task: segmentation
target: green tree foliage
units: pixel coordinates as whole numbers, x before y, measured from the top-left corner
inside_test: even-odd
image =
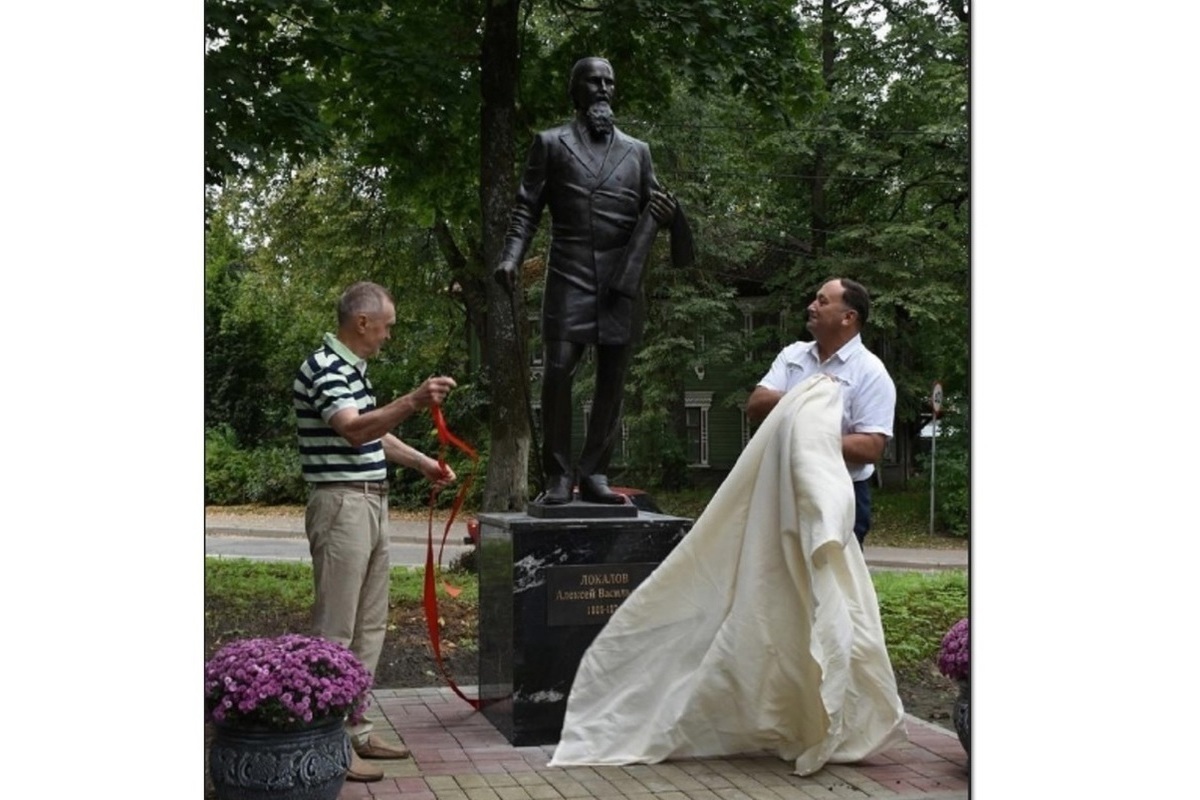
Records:
[[[684,201],[699,241],[702,269],[745,296],[757,296],[757,324],[742,348],[754,357],[724,361],[745,387],[724,399],[727,404],[742,400],[782,343],[809,336],[804,329],[804,310],[817,286],[833,274],[857,278],[870,287],[876,303],[865,336],[868,346],[883,357],[898,386],[896,456],[907,471],[918,465],[919,430],[928,418],[928,391],[936,379],[964,401],[968,398],[969,216],[966,11],[945,3],[804,3],[806,46],[820,54],[819,91],[813,104],[780,117],[778,108],[735,95],[702,97],[677,80],[675,99],[637,132],[653,143],[660,174]],[[654,381],[681,374],[680,366],[662,355],[693,352],[701,332],[672,331],[672,348],[648,341],[637,380]],[[964,507],[968,489],[964,451],[963,467],[944,476]],[[673,448],[656,440],[647,451],[669,455]],[[670,418],[669,411],[651,405],[651,413]],[[662,396],[681,396],[673,388],[663,385]]]
[[[244,442],[253,445],[270,438],[279,426],[278,408],[273,418],[270,407],[261,403],[260,399],[277,391],[266,368],[274,347],[262,320],[242,318],[234,313],[248,268],[242,257],[243,253],[228,225],[219,217],[213,223],[206,238],[205,309],[205,397],[204,414],[206,428],[225,426]]]
[[[429,229],[413,224],[413,213],[388,204],[378,174],[332,154],[286,172],[228,183],[216,202],[206,239],[206,426],[228,425],[238,443],[283,442],[295,447],[291,387],[298,364],[320,343],[323,332],[336,330],[336,301],[344,286],[361,279],[373,280],[393,291],[397,317],[392,341],[371,364],[371,376],[381,402],[407,392],[432,373],[469,374],[461,305],[446,277]],[[455,429],[473,438],[479,436],[480,390],[464,379],[447,414]],[[428,451],[437,450],[427,414],[404,424],[404,436]]]
[[[388,348],[371,366],[376,387],[398,391],[401,386],[438,368],[463,368],[463,319],[428,229],[417,222],[415,211],[394,202],[381,186],[382,177],[348,159],[331,155],[266,179],[227,187],[221,207],[238,226],[246,249],[243,260],[249,266],[234,314],[243,319],[259,319],[270,325],[279,361],[272,366],[291,375],[300,361],[319,341],[320,332],[334,329],[336,301],[343,287],[357,280],[373,280],[389,288],[395,296],[397,320],[392,336],[404,346]]]
[[[321,78],[336,66],[341,50],[325,33],[337,16],[329,0],[205,0],[205,182],[219,186],[226,177],[236,175],[255,164],[276,158],[281,154],[304,155],[320,151],[330,143],[329,127],[321,110],[326,91]]]
[[[901,463],[910,464],[931,384],[941,379],[948,392],[969,396],[968,374],[969,240],[968,61],[966,10],[949,2],[855,2],[835,4],[828,0],[812,0],[802,4],[810,35],[820,46],[823,92],[812,115],[765,141],[779,175],[793,178],[776,180],[780,227],[801,244],[767,285],[782,306],[802,309],[817,286],[832,274],[853,277],[868,285],[875,299],[872,320],[863,336],[869,347],[882,356],[898,385],[896,444]],[[780,249],[793,249],[781,238]]]
[[[469,407],[464,425],[491,448],[483,509],[523,507],[531,433],[527,412],[528,365],[522,359],[525,321],[536,312],[536,285],[515,308],[491,279],[525,146],[534,132],[568,117],[567,70],[580,55],[605,54],[616,67],[618,125],[651,143],[660,177],[683,201],[700,245],[698,273],[672,276],[660,251],[648,281],[652,317],[631,378],[629,417],[650,443],[637,467],[666,482],[677,473],[682,445],[680,376],[699,356],[744,371],[747,390],[761,375],[775,347],[803,333],[803,309],[822,280],[836,273],[858,278],[871,288],[877,302],[866,340],[886,360],[900,391],[896,445],[908,462],[932,380],[969,401],[967,360],[968,288],[967,9],[957,2],[782,0],[466,0],[404,3],[249,0],[206,0],[206,180],[222,190],[210,216],[205,349],[212,359],[206,421],[230,423],[239,434],[282,429],[286,413],[237,406],[238,396],[264,397],[289,384],[292,370],[329,321],[335,295],[348,281],[372,277],[397,292],[400,341],[376,372],[376,385],[399,391],[431,370],[454,371],[476,394],[459,393],[447,411]],[[787,313],[787,325],[755,329],[763,341],[742,341],[730,291],[758,295],[768,310]]]
[[[697,86],[745,91],[766,100],[798,96],[794,82],[801,75],[791,4],[777,0],[613,0],[582,3],[545,0],[444,3],[420,0],[395,6],[372,0],[332,5],[314,0],[280,3],[269,0],[206,0],[206,176],[212,182],[283,155],[299,158],[329,148],[339,134],[351,142],[359,162],[384,171],[392,189],[420,210],[462,295],[469,323],[481,340],[491,402],[489,432],[493,452],[484,502],[488,509],[523,506],[530,433],[522,408],[529,366],[517,360],[520,313],[489,277],[505,229],[521,144],[536,127],[557,122],[571,111],[565,102],[567,69],[580,55],[606,54],[621,66],[622,97],[647,104],[669,97],[670,75],[681,70]],[[470,190],[478,186],[478,207]]]

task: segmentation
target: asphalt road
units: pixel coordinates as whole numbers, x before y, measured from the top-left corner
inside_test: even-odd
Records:
[[[244,558],[263,561],[311,561],[307,539],[255,536],[205,535],[205,555],[211,557]],[[424,566],[426,559],[427,545],[407,542],[399,543],[393,542],[388,549],[392,566]],[[448,540],[442,555],[442,566],[448,566],[458,554],[470,548],[459,544],[451,544]],[[434,559],[438,554],[438,547],[435,542]]]
[[[266,561],[311,561],[301,516],[245,517],[217,513],[206,516],[205,555],[211,557],[244,558]],[[389,523],[390,558],[392,566],[423,566],[426,558],[429,522],[391,519]],[[440,564],[447,566],[461,553],[471,548],[462,542],[467,533],[466,522],[456,522],[448,535]],[[439,545],[444,529],[442,521],[434,521],[434,559],[438,556]]]

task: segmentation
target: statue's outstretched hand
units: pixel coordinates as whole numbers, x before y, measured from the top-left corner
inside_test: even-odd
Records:
[[[516,266],[514,262],[510,261],[502,261],[493,272],[493,277],[509,294],[513,293],[516,282]]]

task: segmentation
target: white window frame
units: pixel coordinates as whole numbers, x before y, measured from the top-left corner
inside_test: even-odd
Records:
[[[709,467],[709,411],[712,405],[713,391],[686,391],[685,396],[685,409],[699,408],[700,414],[700,421],[699,428],[700,440],[699,445],[700,461],[688,464],[692,467]]]

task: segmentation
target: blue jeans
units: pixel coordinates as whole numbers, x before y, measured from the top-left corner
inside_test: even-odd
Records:
[[[855,513],[854,532],[861,548],[871,525],[871,509],[870,478],[853,482],[855,498]]]

